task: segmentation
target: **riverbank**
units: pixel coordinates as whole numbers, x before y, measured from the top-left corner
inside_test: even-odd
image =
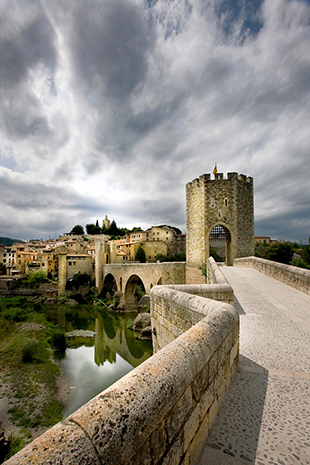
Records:
[[[69,388],[61,371],[59,365],[54,358],[54,353],[48,341],[54,329],[48,322],[44,313],[33,312],[27,300],[1,299],[0,328],[0,429],[11,445],[11,452],[14,453],[62,419],[62,413],[63,407],[69,394]]]
[[[11,441],[11,455],[16,452],[63,418],[112,384],[129,371],[152,355],[152,342],[138,340],[138,334],[132,328],[136,314],[123,314],[114,312],[118,302],[114,299],[107,302],[97,299],[82,305],[71,299],[58,298],[9,296],[0,298],[0,463],[2,463],[1,454],[1,431],[4,431],[5,438]]]

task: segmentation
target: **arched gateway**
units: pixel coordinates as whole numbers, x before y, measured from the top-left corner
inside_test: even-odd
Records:
[[[253,178],[235,173],[228,173],[225,180],[222,173],[218,173],[211,181],[211,174],[204,174],[186,185],[186,215],[187,219],[186,238],[186,255],[187,259],[186,272],[186,283],[204,283],[205,279],[201,271],[209,255],[210,243],[220,240],[224,241],[225,260],[227,265],[232,265],[235,258],[254,255],[254,220],[253,197]]]

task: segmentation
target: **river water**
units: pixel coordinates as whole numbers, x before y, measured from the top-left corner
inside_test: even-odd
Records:
[[[65,308],[61,307],[52,309],[49,316],[69,334],[69,346],[59,363],[70,388],[70,394],[63,411],[64,417],[66,417],[133,369],[152,355],[152,345],[150,341],[141,341],[135,338],[135,334],[130,328],[136,314],[115,314],[97,310],[85,306],[78,309]]]

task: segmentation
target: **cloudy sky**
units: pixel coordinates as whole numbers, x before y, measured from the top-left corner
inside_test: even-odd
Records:
[[[56,237],[77,224],[100,222],[106,214],[123,227],[148,226],[164,223],[180,227],[185,233],[185,184],[200,175],[212,172],[216,160],[219,172],[237,172],[254,177],[255,203],[255,234],[308,243],[310,226],[310,1],[303,0],[1,0],[0,9],[0,235],[22,239]]]

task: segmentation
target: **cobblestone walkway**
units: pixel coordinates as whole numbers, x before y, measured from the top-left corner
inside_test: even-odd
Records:
[[[235,295],[235,306],[240,316],[240,359],[237,373],[225,397],[217,418],[212,428],[206,444],[195,465],[241,465],[253,463],[257,465],[305,465],[310,464],[310,296],[292,288],[251,268],[233,267],[222,267],[221,269],[233,288]]]

